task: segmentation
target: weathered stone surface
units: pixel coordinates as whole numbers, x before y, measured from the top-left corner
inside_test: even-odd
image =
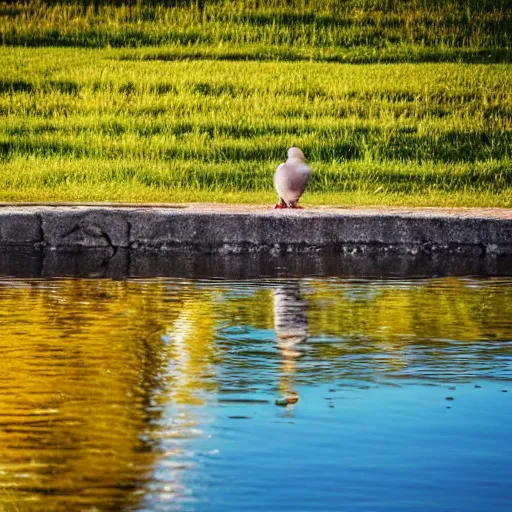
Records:
[[[262,252],[273,255],[291,252],[363,252],[382,253],[391,249],[409,253],[460,252],[483,255],[488,254],[512,254],[512,216],[504,215],[493,217],[489,215],[471,214],[467,209],[460,215],[433,211],[381,212],[374,210],[315,209],[284,211],[277,211],[266,208],[183,208],[96,207],[92,206],[40,207],[0,208],[0,246],[30,245],[41,244],[48,248],[111,248],[156,249],[164,251],[230,254],[235,253]]]
[[[51,247],[84,247],[88,248],[99,247],[127,247],[129,243],[129,225],[126,218],[126,211],[112,208],[69,208],[44,209],[41,214],[44,245]]]
[[[41,218],[37,213],[29,212],[22,210],[12,210],[5,212],[0,212],[0,245],[36,244],[42,242]]]
[[[182,211],[132,212],[129,217],[131,226],[130,245],[136,247],[160,247],[165,249],[178,248],[182,246],[202,248],[206,250],[258,250],[288,250],[310,248],[331,249],[346,244],[370,244],[410,246],[425,245],[432,247],[453,247],[457,245],[497,246],[504,250],[508,250],[506,246],[512,246],[512,221],[507,219],[492,219],[387,215],[362,216],[303,211],[299,213],[267,212],[251,212],[244,214],[216,213],[201,213]]]

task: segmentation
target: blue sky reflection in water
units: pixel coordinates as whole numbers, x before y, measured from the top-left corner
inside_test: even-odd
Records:
[[[0,315],[2,367],[0,378],[0,501],[3,510],[44,511],[290,510],[399,511],[509,511],[511,507],[512,447],[510,440],[512,385],[512,280],[504,278],[450,278],[418,280],[315,279],[245,282],[162,279],[120,281],[76,279],[36,280],[6,279],[0,283]]]

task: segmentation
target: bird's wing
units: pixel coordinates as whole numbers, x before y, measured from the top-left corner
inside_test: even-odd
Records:
[[[306,188],[312,174],[311,170],[307,165],[302,163],[300,164],[286,162],[277,168],[274,178],[274,184],[279,196],[287,202],[297,202]]]
[[[289,187],[291,193],[293,193],[294,198],[293,196],[292,200],[298,200],[305,190],[311,178],[312,174],[311,170],[308,166],[304,164],[300,164],[295,170],[295,171],[291,177]]]
[[[274,186],[279,196],[284,199],[284,196],[282,195],[286,193],[287,174],[289,174],[286,169],[286,165],[287,164],[283,163],[278,166],[274,175]]]

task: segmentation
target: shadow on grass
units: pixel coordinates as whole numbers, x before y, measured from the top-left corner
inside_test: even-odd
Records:
[[[445,163],[512,160],[512,131],[478,131],[470,132],[453,130],[436,137],[405,130],[383,137],[381,133],[362,129],[346,134],[343,140],[301,144],[302,148],[310,161],[328,162],[332,161],[359,160],[369,156],[378,161],[412,161],[419,162],[428,161]],[[41,139],[22,131],[0,142],[0,158],[7,161],[15,155],[31,155],[49,157],[73,157],[82,158],[99,157],[104,158],[135,157],[154,158],[167,160],[186,159],[215,162],[240,162],[251,161],[268,162],[282,159],[284,149],[278,145],[266,145],[262,147],[232,143],[199,145],[193,148],[179,144],[161,147],[154,147],[149,144],[136,147],[133,151],[121,144],[115,145],[108,139],[103,143],[92,145],[85,139],[77,141],[59,139],[57,135],[52,139]],[[185,135],[197,129],[186,123],[169,128],[169,133]],[[116,136],[123,132],[123,127],[115,124],[104,125],[104,129]],[[208,128],[212,139],[217,135],[216,128],[212,126],[204,126],[201,133],[208,134]],[[249,137],[254,135],[249,126],[247,133]]]
[[[512,63],[512,49],[506,48],[453,49],[444,50],[415,48],[407,51],[397,48],[395,52],[391,49],[379,50],[369,47],[361,47],[354,50],[340,48],[336,54],[331,51],[325,54],[319,51],[314,51],[307,53],[284,48],[231,51],[190,50],[166,50],[144,54],[125,54],[116,58],[120,60],[169,61],[207,60],[224,61],[281,61],[288,62],[307,61],[333,63],[360,64],[389,63],[466,63],[470,64],[487,63]]]

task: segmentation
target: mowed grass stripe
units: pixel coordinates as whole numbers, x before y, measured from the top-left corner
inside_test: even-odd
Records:
[[[312,162],[358,160],[362,159],[379,161],[396,160],[410,163],[428,161],[451,163],[496,160],[508,160],[512,158],[512,132],[449,132],[439,136],[419,136],[415,134],[401,133],[388,135],[347,132],[349,140],[344,140],[341,133],[338,139],[334,133],[329,139],[320,140],[321,132],[300,136],[265,136],[248,139],[243,138],[211,137],[208,132],[193,134],[178,141],[162,136],[153,136],[140,143],[138,135],[130,134],[115,138],[98,135],[83,136],[54,134],[0,138],[0,159],[8,160],[18,155],[29,155],[83,158],[102,157],[114,159],[124,157],[163,160],[186,159],[210,162],[225,162],[242,163],[249,160],[264,162],[282,159],[290,140],[305,151]]]
[[[510,65],[414,64],[361,66],[318,63],[198,62],[123,61],[116,50],[0,49],[3,73],[0,83],[0,197],[6,200],[35,197],[69,200],[96,200],[101,191],[104,200],[147,200],[154,193],[162,200],[189,200],[194,190],[196,197],[227,200],[272,198],[272,173],[291,144],[302,146],[316,174],[308,193],[314,202],[343,201],[402,204],[450,204],[465,204],[511,205],[512,177],[512,75]]]

